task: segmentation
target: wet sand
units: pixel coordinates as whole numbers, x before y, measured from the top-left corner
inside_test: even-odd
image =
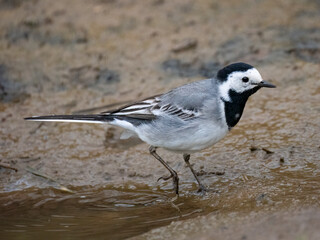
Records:
[[[319,239],[320,149],[320,76],[320,4],[316,1],[229,1],[224,3],[216,1],[170,1],[158,0],[142,2],[121,0],[69,1],[11,1],[1,0],[0,5],[0,161],[0,232],[5,239],[31,238],[50,235],[53,240],[59,237],[82,239],[92,238],[97,239],[121,239],[132,237],[139,239],[189,238],[212,239],[281,239]],[[196,170],[201,172],[200,179],[213,191],[204,196],[197,194],[197,185],[180,155],[159,149],[159,153],[180,175],[181,198],[172,205],[172,182],[156,181],[168,172],[148,152],[148,146],[135,141],[118,140],[122,130],[103,125],[56,123],[30,123],[23,120],[26,116],[49,114],[67,114],[77,112],[99,112],[118,102],[128,102],[164,92],[174,87],[193,81],[213,76],[218,68],[235,61],[246,61],[258,68],[264,78],[277,85],[277,89],[264,89],[250,98],[240,122],[227,137],[213,147],[192,155],[190,160]],[[18,172],[3,166],[10,166]],[[267,236],[273,230],[275,235]]]

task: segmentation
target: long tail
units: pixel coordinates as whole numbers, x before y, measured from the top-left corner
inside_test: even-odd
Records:
[[[89,123],[105,123],[114,120],[114,117],[109,115],[50,115],[48,116],[36,116],[24,118],[25,120],[30,121],[41,121],[60,122],[70,122]]]
[[[149,122],[153,119],[145,119],[140,116],[126,116],[120,115],[120,116],[113,114],[93,114],[89,115],[85,114],[86,115],[56,115],[40,116],[36,116],[24,118],[25,120],[30,121],[39,121],[44,122],[42,121],[53,122],[62,122],[85,123],[108,123],[114,125],[119,126],[126,129],[133,130],[133,132],[135,127],[140,125],[140,124]]]

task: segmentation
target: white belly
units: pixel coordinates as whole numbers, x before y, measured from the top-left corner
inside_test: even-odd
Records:
[[[167,129],[168,132],[160,132],[157,134],[154,132],[151,133],[146,131],[155,131],[152,129],[145,129],[145,131],[139,131],[138,136],[145,142],[156,147],[161,147],[172,151],[185,153],[189,153],[199,151],[204,149],[213,145],[219,141],[228,133],[228,129],[227,125],[223,126],[214,124],[212,122],[208,123],[202,122],[201,126],[197,126],[184,130],[170,131],[170,129]]]

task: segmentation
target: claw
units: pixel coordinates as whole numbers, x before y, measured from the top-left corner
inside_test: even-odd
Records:
[[[200,193],[200,192],[203,193],[207,192],[208,190],[204,185],[200,184],[197,192]]]
[[[171,178],[173,178],[173,175],[168,175],[170,176],[163,176],[159,178],[158,178],[157,182],[159,182],[161,180],[167,181],[168,180]]]
[[[179,179],[177,174],[173,175],[175,174],[172,174],[168,176],[163,176],[158,179],[157,181],[162,180],[166,181],[172,178],[175,192],[178,197],[179,193]]]

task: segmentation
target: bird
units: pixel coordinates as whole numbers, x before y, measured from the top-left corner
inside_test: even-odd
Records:
[[[123,138],[128,138],[132,136],[136,136],[149,145],[149,152],[155,158],[169,171],[170,175],[161,177],[157,180],[167,180],[172,179],[173,183],[174,193],[179,197],[179,178],[177,172],[157,153],[157,149],[161,148],[181,154],[187,166],[191,171],[198,184],[198,191],[207,191],[206,187],[202,184],[191,164],[189,160],[192,153],[197,152],[212,146],[225,137],[230,130],[236,126],[242,115],[248,98],[262,88],[275,88],[276,86],[264,80],[258,70],[251,65],[242,62],[238,62],[227,65],[218,70],[216,76],[208,79],[192,82],[173,89],[166,93],[153,96],[135,102],[110,111],[102,112],[98,114],[68,115],[53,115],[28,117],[24,120],[34,121],[73,122],[98,123],[114,125],[125,129]]]

